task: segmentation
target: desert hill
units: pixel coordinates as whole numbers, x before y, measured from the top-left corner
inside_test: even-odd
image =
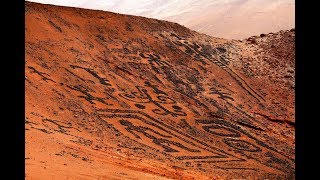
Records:
[[[255,179],[291,179],[295,177],[295,152],[294,85],[295,59],[294,30],[266,34],[241,41],[216,38],[195,32],[178,24],[159,20],[100,11],[63,7],[26,2],[25,15],[25,51],[26,159],[26,179],[203,179]]]
[[[295,26],[295,0],[206,0],[150,0],[114,0],[110,1],[100,0],[67,0],[28,0],[35,2],[72,7],[76,7],[88,9],[108,11],[124,14],[135,15],[169,21],[178,23],[198,32],[207,34],[216,37],[231,39],[242,39],[254,35],[258,35],[262,33],[276,32],[282,29],[290,29]]]

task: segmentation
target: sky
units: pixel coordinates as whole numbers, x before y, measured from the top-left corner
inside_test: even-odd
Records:
[[[217,37],[232,39],[242,39],[254,35],[258,35],[262,33],[276,32],[280,30],[290,29],[295,27],[295,0],[27,0],[45,4],[50,4],[73,7],[77,7],[115,12],[117,13],[135,15],[159,19],[176,22],[196,31]]]

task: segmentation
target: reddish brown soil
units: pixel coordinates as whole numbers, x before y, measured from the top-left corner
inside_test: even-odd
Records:
[[[25,43],[26,53],[25,79],[26,129],[26,179],[295,179],[295,157],[294,80],[294,31],[285,31],[261,37],[252,37],[243,42],[216,38],[197,33],[177,24],[158,20],[99,11],[44,5],[26,2],[26,39]]]

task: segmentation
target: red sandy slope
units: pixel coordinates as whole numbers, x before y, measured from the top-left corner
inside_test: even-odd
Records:
[[[294,155],[294,133],[295,129],[294,108],[294,31],[286,31],[259,37],[253,37],[244,42],[214,38],[197,33],[177,24],[158,20],[99,11],[44,5],[26,2],[26,21],[26,64],[25,68],[26,72],[26,179],[234,179],[291,179],[295,178]]]

